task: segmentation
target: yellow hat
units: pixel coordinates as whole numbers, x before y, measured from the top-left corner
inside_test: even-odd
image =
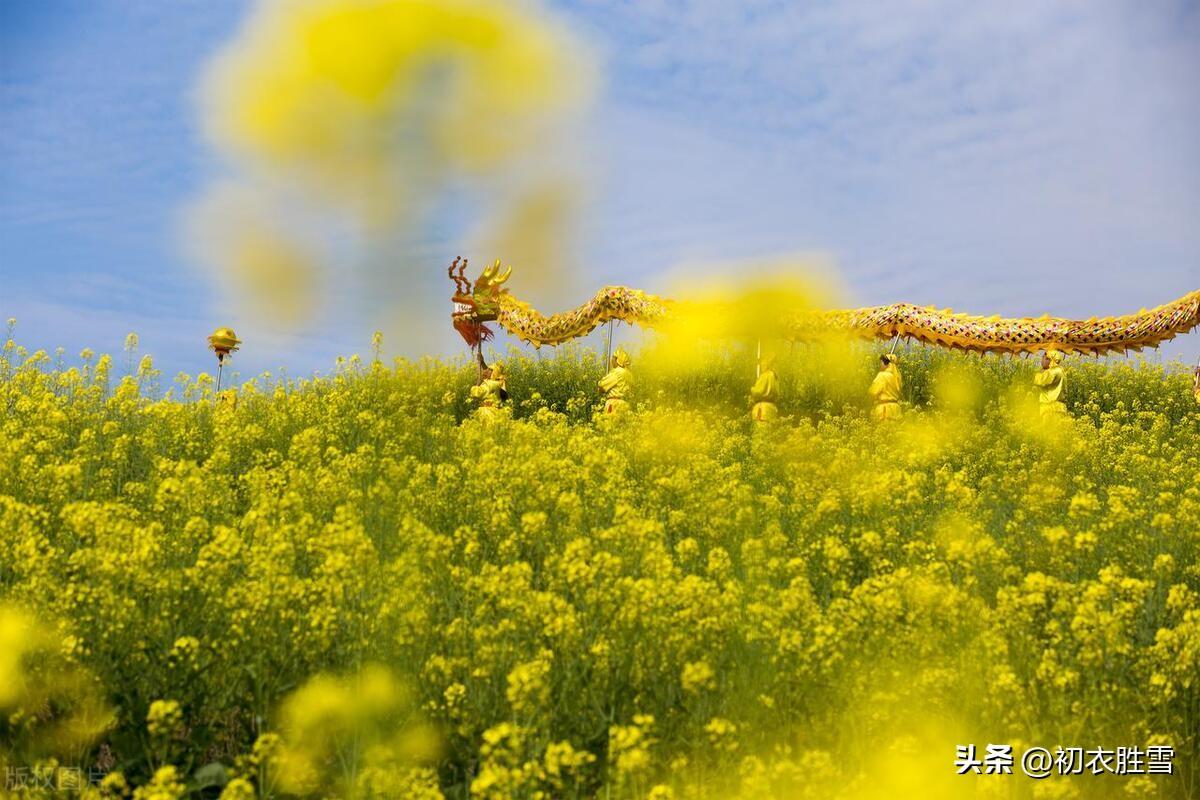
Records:
[[[617,366],[624,368],[630,367],[631,359],[628,353],[619,347],[618,349],[613,352],[613,358]]]
[[[502,362],[496,361],[490,366],[492,378],[498,380],[504,378],[504,368]]]
[[[1055,349],[1048,349],[1045,354],[1048,360],[1055,365],[1061,364],[1063,360],[1063,353]]]
[[[881,356],[883,361],[889,364],[898,364],[899,359],[898,356],[893,353],[886,353]]]

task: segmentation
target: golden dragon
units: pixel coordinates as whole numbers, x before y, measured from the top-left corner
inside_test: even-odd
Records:
[[[979,353],[1024,353],[1053,349],[1064,352],[1096,355],[1153,347],[1200,325],[1200,289],[1169,303],[1123,316],[1075,320],[1044,316],[1037,318],[1009,318],[976,316],[933,307],[901,303],[848,310],[801,310],[777,319],[774,334],[785,340],[807,340],[831,331],[862,339],[891,339],[899,335],[933,345]],[[468,260],[457,257],[447,270],[454,285],[452,323],[470,346],[476,348],[492,335],[485,323],[494,320],[511,335],[536,346],[561,343],[584,335],[612,319],[651,328],[661,327],[670,322],[682,306],[679,302],[622,286],[604,286],[587,302],[571,310],[546,316],[510,294],[504,286],[513,269],[501,270],[499,261],[484,269],[474,283],[465,276]]]

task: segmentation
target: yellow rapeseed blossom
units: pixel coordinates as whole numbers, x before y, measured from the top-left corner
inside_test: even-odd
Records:
[[[95,794],[169,798],[224,771],[224,796],[825,798],[914,797],[922,769],[952,771],[955,739],[1044,745],[1172,745],[1178,770],[1200,759],[1193,711],[1200,700],[1199,417],[1187,374],[1152,364],[1072,364],[1064,435],[1028,421],[1033,364],[910,349],[903,354],[906,414],[884,426],[872,424],[866,386],[879,354],[843,352],[835,371],[816,347],[778,356],[779,420],[764,429],[744,414],[753,351],[704,346],[703,371],[659,370],[639,353],[638,404],[617,424],[594,413],[601,358],[571,347],[551,356],[503,355],[509,400],[502,425],[473,421],[475,363],[345,358],[328,377],[257,376],[237,388],[237,405],[218,403],[210,375],[160,382],[153,365],[88,354],[72,367],[8,341],[0,351],[0,765],[0,769],[96,764],[108,772]],[[1168,784],[1090,775],[1010,787],[1039,796],[1117,797],[1150,790],[1169,797]]]

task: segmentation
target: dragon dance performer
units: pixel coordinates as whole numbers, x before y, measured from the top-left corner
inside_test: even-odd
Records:
[[[508,398],[506,386],[506,378],[502,363],[498,361],[492,364],[486,376],[476,385],[471,388],[469,396],[479,401],[480,405],[476,412],[477,417],[486,424],[490,424],[496,421],[503,413],[503,404]]]
[[[604,393],[605,399],[604,410],[606,414],[622,413],[629,410],[628,399],[631,395],[633,390],[633,376],[630,369],[631,359],[627,352],[619,347],[613,354],[610,361],[610,370],[598,383],[599,390]]]
[[[867,391],[874,402],[872,417],[877,420],[886,420],[899,419],[901,415],[900,401],[902,386],[902,380],[898,367],[898,357],[892,353],[885,353],[880,357],[881,367]]]
[[[1034,385],[1039,388],[1039,415],[1043,418],[1054,416],[1067,416],[1067,410],[1063,399],[1063,393],[1065,381],[1065,374],[1062,365],[1063,355],[1059,350],[1051,349],[1042,354],[1041,371],[1034,376]]]
[[[767,422],[778,418],[778,409],[776,404],[779,394],[778,379],[774,368],[775,354],[769,354],[762,357],[760,374],[750,391],[750,397],[752,404],[751,417],[757,422]]]

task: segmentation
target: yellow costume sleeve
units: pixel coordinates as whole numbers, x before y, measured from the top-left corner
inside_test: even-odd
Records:
[[[600,381],[598,385],[601,390],[609,399],[624,399],[631,393],[633,384],[631,371],[624,367],[618,366],[609,371]]]
[[[470,397],[478,400],[483,404],[498,406],[503,402],[501,394],[504,384],[500,381],[488,378],[470,389]]]
[[[1059,400],[1064,384],[1064,374],[1062,369],[1058,367],[1053,367],[1035,374],[1034,381],[1035,385],[1041,389],[1040,398],[1041,403],[1053,403]]]
[[[774,402],[777,394],[777,378],[773,370],[768,370],[761,374],[751,389],[751,398],[756,402]]]
[[[1052,384],[1057,377],[1056,370],[1052,369],[1045,369],[1034,375],[1034,385],[1040,387],[1044,387]]]
[[[893,369],[886,369],[879,372],[874,379],[868,390],[869,395],[876,403],[899,402],[901,394],[901,386],[898,374]]]

